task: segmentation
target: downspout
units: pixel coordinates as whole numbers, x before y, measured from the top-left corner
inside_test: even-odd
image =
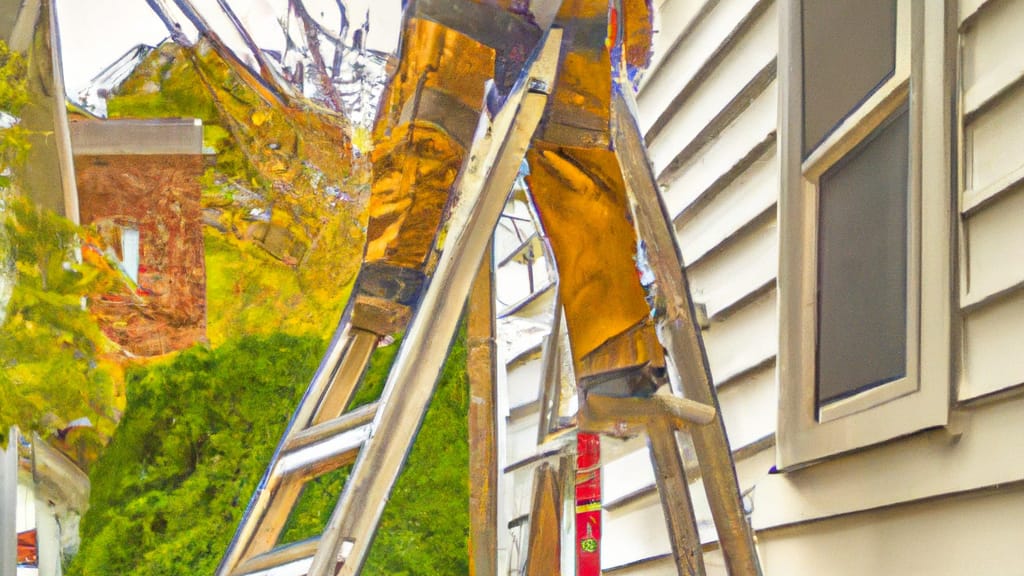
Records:
[[[63,74],[59,28],[54,0],[47,0],[50,34],[49,38],[53,76],[54,104],[53,108],[54,120],[54,128],[64,203],[65,216],[76,225],[80,224],[79,203],[67,112],[66,95]]]

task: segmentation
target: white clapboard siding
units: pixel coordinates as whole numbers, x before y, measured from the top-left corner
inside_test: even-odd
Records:
[[[643,492],[651,490],[654,485],[655,479],[649,451],[644,438],[638,436],[637,441],[633,443],[635,449],[624,454],[620,457],[609,461],[602,456],[602,496],[605,506],[614,506],[631,497]]]
[[[731,449],[735,451],[770,437],[775,433],[778,397],[775,375],[775,364],[772,362],[737,379],[718,391],[718,398]]]
[[[1024,395],[1007,396],[999,402],[981,402],[957,408],[951,427],[930,430],[872,448],[825,460],[800,470],[783,474],[766,474],[759,480],[753,494],[753,525],[758,531],[920,500],[929,500],[938,508],[937,497],[1019,483],[1024,473]]]
[[[757,536],[764,572],[769,575],[804,576],[925,575],[931,576],[1004,575],[1021,574],[1021,518],[1024,514],[1024,488],[1019,483],[1001,491],[984,491],[946,500],[940,503],[930,501],[904,506],[892,507],[783,530],[762,532]]]
[[[683,212],[677,220],[676,225],[679,242],[684,261],[689,264],[702,257],[748,224],[752,220],[766,211],[773,208],[778,198],[779,184],[779,167],[775,146],[770,146],[767,152],[756,158],[750,166],[727,184],[703,205]]]
[[[723,49],[749,16],[752,8],[761,0],[717,0],[707,13],[698,15],[696,20],[687,28],[688,22],[683,26],[668,24],[674,15],[667,12],[660,17],[664,33],[655,38],[655,54],[652,59],[653,69],[648,71],[638,99],[639,106],[643,112],[640,121],[641,128],[645,133],[662,117],[681,91],[692,84],[713,54]],[[668,4],[702,4],[701,0],[671,0]],[[673,7],[673,12],[684,11],[683,7]],[[685,37],[679,37],[685,31]]]
[[[776,291],[773,289],[718,322],[712,322],[710,329],[704,331],[703,335],[712,374],[716,385],[722,385],[735,377],[774,359],[778,350],[777,337]]]
[[[671,556],[664,555],[650,558],[642,561],[603,571],[604,576],[677,576],[678,572]],[[706,549],[703,555],[706,576],[728,576],[721,551],[717,549]]]
[[[517,233],[514,227],[511,219],[502,217],[498,220],[493,238],[494,246],[494,254],[496,261],[502,262],[516,250],[522,243],[520,236],[522,232]]]
[[[556,290],[553,286],[530,300],[513,305],[516,313],[499,318],[497,322],[497,334],[499,348],[506,362],[511,362],[523,355],[539,348],[550,329]],[[499,285],[506,280],[500,269],[496,277]]]
[[[1024,2],[1017,0],[964,1],[961,5],[961,103],[963,122],[963,191],[960,202],[962,217],[960,241],[960,302],[962,309],[962,369],[958,389],[958,400],[968,400],[1024,383],[1024,364],[1020,360],[1024,345],[1024,209],[1024,39],[1019,30],[1024,23]]]
[[[521,466],[506,474],[506,478],[511,488],[511,507],[508,520],[513,521],[522,516],[530,514],[532,507],[532,491],[535,472],[537,466]]]
[[[689,209],[696,209],[711,199],[724,187],[761,157],[766,149],[774,144],[778,106],[776,85],[774,81],[766,84],[765,80],[773,79],[775,71],[773,63],[758,74],[763,78],[754,83],[754,93],[747,93],[731,107],[738,113],[734,119],[729,115],[730,124],[719,131],[717,124],[700,135],[693,145],[673,162],[671,174],[662,180],[665,185],[664,195],[670,214],[677,216]]]
[[[971,119],[964,129],[965,147],[965,180],[966,194],[983,190],[1024,166],[1024,113],[1024,87],[1018,87],[1002,97],[989,108]]]
[[[1020,65],[1024,58],[1024,36],[1020,32],[1021,22],[1024,22],[1024,4],[1018,0],[999,0],[977,18],[963,31],[962,38],[961,76],[963,90],[968,93],[982,85],[993,82],[1005,84],[1008,78],[1004,72],[1006,66]]]
[[[667,176],[663,172],[681,151],[685,149],[744,89],[761,71],[769,67],[775,59],[778,40],[776,11],[773,4],[756,18],[747,32],[732,46],[719,64],[699,84],[692,94],[671,111],[673,115],[655,135],[648,134],[649,155],[657,173],[662,177]]]
[[[534,411],[530,413],[509,421],[507,428],[507,436],[506,445],[508,466],[513,466],[537,454],[537,434],[539,418],[539,412]]]
[[[655,556],[670,553],[670,545],[660,501],[656,491],[622,506],[603,512],[602,541],[603,545],[601,559],[602,569],[606,570]]]
[[[988,9],[993,5],[998,3],[998,0],[959,0],[958,4],[959,12],[959,21],[962,26],[970,20],[977,18],[978,15],[983,12],[982,8]]]
[[[775,213],[771,210],[762,218],[746,228],[729,242],[708,254],[694,265],[687,267],[693,301],[706,305],[708,316],[713,318],[772,284],[777,274],[778,246],[778,233]],[[760,334],[764,336],[774,340],[776,336]]]
[[[964,27],[962,34],[961,54],[962,88],[964,92],[963,108],[964,114],[971,115],[997,97],[1012,85],[1024,79],[1024,38],[1019,34],[1020,22],[1024,21],[1024,5],[1017,0],[1000,0],[992,2]]]
[[[971,309],[988,298],[1018,287],[1024,282],[1024,185],[1000,196],[980,210],[964,217],[964,241],[966,252],[966,280],[963,287],[962,305]]]
[[[512,410],[534,402],[539,398],[540,392],[543,368],[542,355],[538,352],[507,367],[508,403]]]
[[[645,86],[655,75],[659,67],[664,63],[672,48],[680,43],[685,32],[699,19],[702,12],[707,6],[715,4],[718,0],[665,0],[658,5],[655,12],[654,35],[652,42],[652,50],[651,59],[641,81],[641,87]]]
[[[534,286],[530,284],[530,273],[526,264],[513,261],[506,263],[503,267],[502,281],[495,286],[495,294],[499,307],[511,306],[522,301],[531,295],[538,285],[535,278]]]
[[[1018,291],[978,309],[969,311],[964,318],[964,334],[965,346],[964,357],[965,370],[959,393],[960,399],[968,399],[1024,383],[1024,291]]]
[[[677,576],[678,572],[672,559],[670,556],[658,556],[631,564],[624,565],[611,569],[606,569],[601,572],[606,576]],[[708,570],[708,576],[718,576],[719,572],[715,572]],[[721,576],[726,576],[723,572]]]

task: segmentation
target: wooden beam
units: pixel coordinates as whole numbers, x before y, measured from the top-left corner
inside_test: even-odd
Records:
[[[667,417],[653,417],[647,427],[649,447],[657,485],[668,530],[671,547],[679,575],[694,576],[704,576],[705,570],[699,536],[697,529],[684,466],[676,439],[676,431]]]
[[[469,501],[470,533],[470,556],[469,575],[474,576],[496,576],[497,534],[497,487],[498,473],[496,449],[496,360],[493,245],[490,245],[477,275],[469,298],[468,343],[468,372],[470,393],[469,414],[469,445],[470,487]]]
[[[664,419],[672,429],[692,428],[707,425],[714,421],[716,413],[713,407],[687,399],[669,395],[657,394],[649,398],[615,397],[602,395],[591,392],[584,397],[580,417],[580,430],[592,433],[601,433],[619,437],[629,437],[650,430],[650,425],[656,420]]]
[[[555,472],[549,464],[545,462],[535,470],[532,503],[530,518],[530,527],[525,576],[558,576],[561,572],[561,509],[562,503],[560,487]]]

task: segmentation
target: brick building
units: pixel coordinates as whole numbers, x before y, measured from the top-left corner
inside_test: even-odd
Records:
[[[131,299],[110,295],[90,304],[102,319],[103,329],[129,352],[142,356],[154,356],[186,347],[205,338],[205,269],[200,200],[201,191],[200,178],[206,166],[202,153],[202,124],[196,119],[162,119],[158,120],[87,120],[71,122],[71,136],[82,225],[94,225],[129,277],[137,284],[137,298]]]

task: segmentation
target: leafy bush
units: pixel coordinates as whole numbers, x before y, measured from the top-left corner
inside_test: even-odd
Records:
[[[7,124],[15,120],[28,100],[27,81],[27,68],[24,56],[19,52],[11,51],[5,42],[0,41],[0,120]],[[17,123],[0,129],[0,188],[10,187],[10,170],[23,166],[29,147],[26,130]]]
[[[0,312],[0,435],[13,424],[47,438],[77,418],[87,417],[94,426],[76,432],[78,453],[92,455],[100,448],[102,438],[112,433],[116,408],[114,396],[116,365],[103,355],[114,348],[82,305],[87,294],[115,290],[120,277],[101,261],[78,261],[74,253],[80,248],[79,227],[50,211],[39,207],[26,198],[11,195],[0,204],[0,240],[8,252],[0,262],[0,266],[7,266],[6,258],[13,264],[13,283],[6,309]]]
[[[412,575],[455,575],[468,573],[468,377],[466,373],[465,333],[460,333],[453,345],[432,402],[406,465],[394,488],[384,512],[362,574],[395,576]],[[329,519],[333,507],[320,504],[332,501],[339,494],[349,470],[345,468],[338,473],[326,475],[308,484],[303,495],[282,536],[284,542],[297,541],[320,533]],[[398,345],[378,349],[373,357],[362,387],[352,402],[354,407],[379,399]]]
[[[82,523],[82,548],[68,570],[71,576],[213,574],[257,483],[325,347],[318,338],[279,335],[242,337],[214,350],[196,347],[179,355],[170,363],[132,370],[128,376],[128,408],[115,437],[91,474],[93,486],[91,506]],[[468,408],[464,346],[461,339],[455,346],[412,456],[388,506],[364,574],[466,574],[466,540],[468,533],[466,412]],[[291,537],[303,531],[318,530],[329,516],[341,483],[322,482],[309,486],[290,527]],[[358,402],[368,402],[378,395],[398,345],[377,349]]]

